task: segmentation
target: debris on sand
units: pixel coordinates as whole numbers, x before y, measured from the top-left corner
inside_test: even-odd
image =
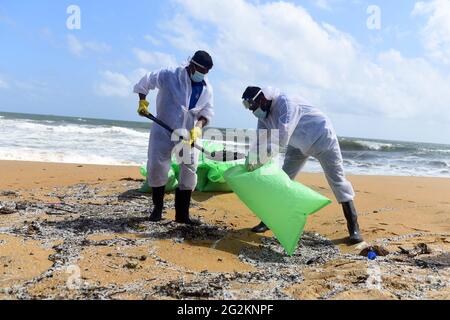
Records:
[[[360,252],[360,256],[362,256],[367,257],[367,256],[371,251],[375,252],[377,256],[387,256],[389,255],[389,251],[385,248],[381,246],[377,245],[373,245],[375,246],[370,246],[366,248],[365,248]]]
[[[303,266],[317,264],[322,264],[337,256],[339,251],[335,245],[328,239],[318,234],[308,232],[304,234],[299,242],[299,246],[293,256],[288,256],[277,240],[274,238],[262,238],[262,244],[257,248],[245,248],[239,256],[242,261],[246,262],[258,267],[264,268],[273,267],[277,268],[292,265],[298,266],[303,265]]]
[[[139,266],[138,262],[134,261],[128,261],[123,267],[125,268],[134,270],[139,268]]]
[[[139,182],[141,183],[145,181],[144,179],[136,179],[128,177],[129,178],[125,178],[118,180],[120,181],[135,182]]]
[[[400,251],[400,253],[408,255],[410,257],[415,257],[421,255],[427,254],[431,254],[433,252],[432,251],[427,244],[423,243],[418,243],[420,244],[415,245],[413,249],[409,250],[406,249],[402,247],[399,247]]]
[[[436,256],[419,259],[415,260],[416,265],[422,268],[438,269],[449,268],[450,266],[450,255],[449,253],[445,253],[440,255]]]
[[[222,266],[230,262],[226,259],[230,252],[220,246],[209,246],[218,241],[223,241],[232,233],[242,234],[242,230],[235,230],[230,223],[222,221],[213,225],[207,223],[195,228],[166,220],[156,223],[148,222],[148,210],[152,205],[150,197],[133,190],[118,194],[116,186],[80,184],[56,189],[44,196],[58,199],[53,203],[34,201],[16,201],[0,202],[0,214],[18,214],[26,219],[10,219],[15,221],[9,226],[2,226],[0,233],[38,241],[55,252],[47,258],[53,263],[48,270],[36,277],[13,287],[0,289],[13,299],[115,299],[117,294],[128,293],[142,298],[159,299],[291,299],[296,296],[289,291],[293,286],[299,286],[300,291],[309,286],[318,299],[332,298],[342,292],[366,288],[368,277],[366,268],[367,260],[356,254],[343,254],[331,240],[315,233],[304,232],[294,256],[288,256],[278,241],[272,237],[259,237],[257,242],[239,244],[239,250],[233,252],[233,260],[238,256],[240,262],[251,266],[251,271],[236,271],[230,267],[229,272],[197,272],[158,255],[158,251],[151,249],[161,240],[168,240],[188,246],[190,242],[203,241],[207,243],[207,250],[225,250],[226,255],[211,256],[212,261],[218,260]],[[398,242],[418,235],[405,235],[397,238],[381,240],[378,246],[366,247],[381,256],[387,256],[368,267],[379,267],[383,274],[383,287],[396,296],[419,299],[425,297],[429,291],[447,289],[448,270],[450,258],[448,253],[432,257],[424,255],[430,252],[429,247],[421,243],[413,249],[390,253],[383,247],[394,241]],[[56,278],[70,266],[78,264],[85,251],[94,251],[99,249],[112,272],[123,273],[132,278],[152,263],[152,280],[146,280],[145,275],[136,281],[117,284],[92,282],[90,277],[75,290],[69,290],[63,285],[59,289],[39,291],[34,290],[38,284],[44,287],[49,278]],[[128,255],[122,253],[140,246],[149,249]],[[139,188],[140,182],[126,180],[126,188]],[[165,203],[165,209],[174,209],[174,201],[169,196]],[[170,277],[160,276],[167,271],[171,273]],[[429,276],[436,277],[426,282]],[[201,208],[194,202],[193,207]]]
[[[7,191],[2,191],[0,192],[0,196],[9,197],[17,197],[18,195],[18,193],[14,191],[13,191],[5,190]]]
[[[0,202],[0,215],[8,215],[17,213],[17,207],[15,203],[13,202]]]
[[[188,282],[181,280],[172,281],[164,285],[155,287],[155,294],[164,297],[169,297],[177,299],[236,299],[233,287],[238,286],[244,288],[250,285],[258,287],[258,290],[247,290],[243,289],[248,299],[289,299],[289,296],[282,289],[286,287],[303,281],[303,277],[298,274],[284,274],[280,272],[276,274],[269,274],[263,270],[256,272],[225,274],[204,272],[199,274],[195,280]],[[266,285],[269,283],[273,285]]]

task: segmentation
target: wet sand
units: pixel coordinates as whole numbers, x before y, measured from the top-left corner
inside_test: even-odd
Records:
[[[165,220],[157,225],[146,220],[150,197],[135,192],[143,183],[139,168],[0,161],[0,299],[380,299],[450,299],[450,179],[434,178],[349,176],[357,192],[356,205],[360,215],[360,224],[367,244],[383,246],[390,253],[373,261],[359,255],[364,246],[351,246],[346,243],[346,225],[341,209],[336,202],[309,218],[300,247],[294,257],[287,257],[271,232],[261,235],[252,234],[249,229],[259,221],[233,194],[195,194],[191,212],[206,223],[201,228],[190,228],[173,223],[174,213],[173,194],[166,197]],[[334,200],[324,177],[320,174],[300,174],[298,180]]]

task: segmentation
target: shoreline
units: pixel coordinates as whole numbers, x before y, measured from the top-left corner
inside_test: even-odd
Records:
[[[200,217],[206,225],[197,229],[187,228],[174,223],[174,195],[166,195],[165,221],[157,225],[147,221],[150,197],[135,192],[143,183],[138,167],[68,164],[37,162],[0,161],[0,203],[5,209],[0,212],[0,299],[97,299],[346,299],[450,299],[450,200],[448,194],[450,179],[441,178],[349,175],[357,194],[355,201],[363,234],[368,244],[383,246],[390,254],[373,262],[359,255],[362,248],[346,244],[347,231],[342,211],[331,193],[323,173],[305,173],[298,176],[299,181],[333,200],[333,204],[309,217],[297,254],[288,258],[270,232],[263,235],[252,234],[249,229],[259,221],[233,194],[193,193],[192,215]],[[75,289],[70,287],[71,267],[81,272],[81,281]],[[381,275],[379,286],[370,286],[370,272],[374,267],[379,268]],[[426,244],[432,253],[404,254],[399,247],[411,252],[420,244]]]
[[[38,164],[48,166],[46,165],[77,166],[96,167],[100,168],[104,167],[115,168],[134,168],[138,170],[140,169],[141,165],[135,164],[98,164],[86,163],[52,162],[43,161],[19,160],[0,160],[0,164],[4,163],[7,164],[9,163],[13,165],[16,164]],[[403,175],[389,175],[385,174],[381,175],[367,174],[346,174],[347,177],[365,177],[374,178],[378,177],[383,178],[409,178],[432,179],[450,179],[450,177],[438,176],[421,176],[409,175],[411,176]],[[305,171],[300,173],[300,175],[306,174],[307,175],[320,175],[324,172],[309,172]]]

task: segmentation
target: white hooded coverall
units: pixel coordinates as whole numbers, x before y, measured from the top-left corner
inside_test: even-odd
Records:
[[[192,92],[192,85],[190,77],[185,67],[179,67],[175,69],[163,69],[157,72],[150,73],[143,77],[134,88],[134,92],[139,94],[148,95],[149,91],[158,89],[156,104],[157,112],[157,118],[164,122],[175,130],[182,129],[189,131],[194,128],[197,121],[202,117],[206,119],[208,125],[214,116],[213,105],[213,90],[208,80],[205,77],[203,91],[194,109],[189,110],[189,105]],[[166,185],[168,181],[168,173],[171,167],[171,161],[173,149],[178,142],[172,140],[171,134],[165,129],[156,124],[152,124],[149,142],[147,170],[148,174],[147,180],[150,187],[161,187]],[[192,147],[190,157],[190,161],[180,163],[179,190],[194,190],[197,184],[197,171],[199,152]]]
[[[342,155],[338,139],[332,124],[329,118],[301,97],[291,99],[274,88],[269,87],[262,89],[263,93],[267,100],[272,100],[271,109],[267,118],[258,121],[258,130],[263,129],[270,130],[275,129],[279,129],[279,143],[281,148],[287,147],[283,169],[289,176],[293,180],[301,170],[310,156],[316,158],[320,163],[325,173],[327,180],[335,195],[339,203],[345,203],[353,200],[355,195],[352,185],[346,178],[344,172]]]

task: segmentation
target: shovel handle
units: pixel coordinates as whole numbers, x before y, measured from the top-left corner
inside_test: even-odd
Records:
[[[143,114],[141,115],[151,120],[156,123],[160,126],[165,129],[172,134],[174,134],[175,130],[173,129],[165,123],[151,114],[152,113],[146,113],[148,114]],[[191,146],[197,149],[201,152],[205,154],[208,158],[213,159],[217,158],[216,157],[216,152],[211,153],[207,151],[202,147],[199,146],[194,142],[195,143]],[[244,156],[236,152],[233,156],[234,160],[238,160],[240,159]],[[227,161],[226,156],[226,152],[224,152],[222,161],[225,162]],[[178,135],[180,139],[180,140],[184,140],[184,138]]]
[[[176,133],[175,132],[175,130],[173,129],[165,123],[154,116],[150,113],[147,114],[143,116],[151,120],[159,125],[165,129],[172,134]],[[203,153],[209,154],[208,153],[204,148],[203,148],[199,146],[194,143],[192,147],[193,147],[199,150]],[[184,137],[178,135],[180,139],[180,140],[184,140]]]

